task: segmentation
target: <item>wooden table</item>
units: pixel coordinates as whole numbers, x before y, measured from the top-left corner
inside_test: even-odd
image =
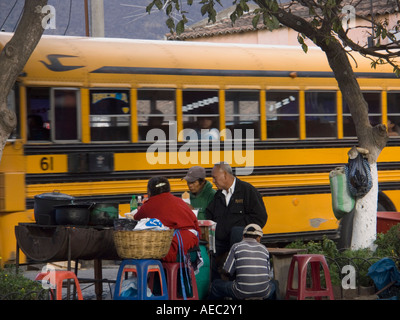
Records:
[[[67,261],[67,270],[71,272],[71,261],[75,259],[75,273],[77,276],[78,270],[78,260],[94,260],[94,279],[88,279],[78,278],[79,282],[86,283],[93,282],[95,286],[95,291],[97,300],[102,300],[102,282],[111,282],[102,278],[102,260],[119,260],[113,239],[113,227],[107,227],[72,226],[54,225],[43,226],[33,223],[20,223],[15,228],[15,234],[17,242],[16,251],[16,267],[18,271],[20,263],[20,249],[30,259],[30,263],[46,263],[60,261]]]
[[[287,282],[289,268],[293,255],[298,254],[305,253],[307,249],[300,249],[278,248],[266,248],[269,252],[272,259],[272,263],[274,274],[274,278],[278,283],[279,287],[277,293],[277,299],[283,299],[285,298]]]

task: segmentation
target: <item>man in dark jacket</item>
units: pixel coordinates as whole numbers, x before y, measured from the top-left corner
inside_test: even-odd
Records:
[[[228,163],[219,163],[214,165],[212,172],[213,181],[218,189],[213,200],[206,209],[206,219],[216,221],[215,241],[216,251],[213,261],[213,278],[217,278],[216,268],[221,267],[228,252],[233,243],[241,241],[244,227],[249,224],[254,223],[263,228],[267,220],[267,212],[262,197],[255,187],[248,183],[240,180],[233,175],[232,169]]]

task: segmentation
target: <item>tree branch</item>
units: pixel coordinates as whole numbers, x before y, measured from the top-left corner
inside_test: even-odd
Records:
[[[26,0],[24,5],[22,18],[12,38],[4,47],[0,54],[0,116],[0,131],[1,139],[4,144],[8,136],[16,126],[17,120],[15,113],[7,108],[7,97],[18,76],[22,71],[26,63],[41,37],[43,33],[42,20],[44,16],[41,12],[42,7],[47,4],[47,0]]]
[[[4,100],[7,96],[19,74],[21,73],[28,59],[39,41],[44,30],[42,26],[42,20],[45,15],[41,13],[41,8],[47,4],[47,0],[26,0],[23,10],[23,14],[19,24],[12,38],[5,46],[0,54],[0,66],[2,71],[0,75],[0,85],[2,89],[0,91],[0,102]]]

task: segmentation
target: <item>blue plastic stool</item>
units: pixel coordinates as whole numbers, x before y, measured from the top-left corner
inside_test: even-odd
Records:
[[[166,279],[163,267],[159,260],[147,259],[124,259],[121,263],[118,272],[114,294],[114,300],[168,300],[168,296]],[[128,296],[121,296],[121,285],[127,272],[132,272],[136,274],[137,278],[137,294]],[[151,283],[154,279],[154,273],[158,273],[160,281],[160,295],[156,295],[152,294],[149,298],[147,295],[148,277],[152,272],[152,277],[149,278]]]

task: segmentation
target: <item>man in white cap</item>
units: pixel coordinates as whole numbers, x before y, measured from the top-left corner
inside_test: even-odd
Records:
[[[223,269],[229,277],[235,277],[233,281],[226,281],[222,279],[215,279],[212,283],[209,299],[214,300],[221,299],[225,297],[229,297],[233,299],[246,299],[253,298],[270,299],[274,297],[276,287],[270,274],[270,264],[269,253],[265,246],[260,243],[263,232],[260,226],[256,224],[249,224],[244,228],[242,241],[233,245],[224,264]]]

